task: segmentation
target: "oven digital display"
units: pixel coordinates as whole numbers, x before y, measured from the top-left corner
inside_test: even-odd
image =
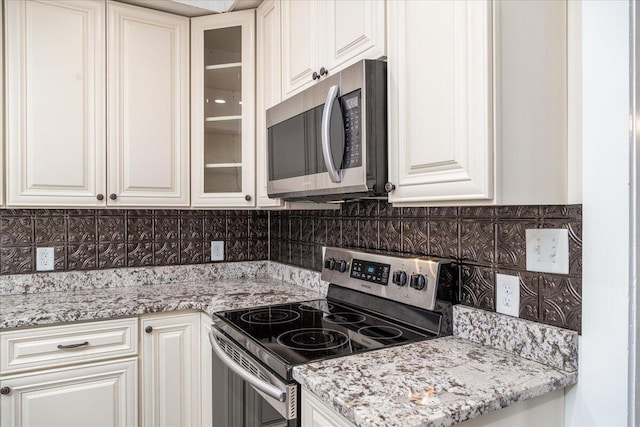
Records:
[[[352,266],[350,274],[350,277],[366,281],[383,285],[387,285],[389,276],[390,266],[389,264],[378,263],[354,259],[352,262]]]

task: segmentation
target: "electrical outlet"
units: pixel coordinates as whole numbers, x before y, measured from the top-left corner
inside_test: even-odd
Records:
[[[220,261],[224,260],[224,241],[211,241],[211,261]]]
[[[45,247],[41,248],[36,248],[36,271],[50,271],[54,270],[55,259],[54,254],[54,248],[50,247]]]
[[[505,314],[516,317],[519,317],[520,284],[518,276],[500,274],[496,274],[496,300],[496,312]]]
[[[530,271],[545,272],[563,274],[569,274],[569,260],[568,229],[526,229],[526,269]]]

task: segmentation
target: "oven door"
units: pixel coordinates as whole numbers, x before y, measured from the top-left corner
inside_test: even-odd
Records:
[[[299,412],[297,404],[299,400],[299,385],[294,382],[288,382],[269,371],[245,351],[228,339],[213,325],[209,337],[214,354],[220,362],[236,375],[239,380],[244,381],[245,387],[244,393],[239,393],[235,390],[226,390],[229,396],[242,400],[244,422],[238,422],[238,415],[224,417],[230,425],[248,427],[299,427]],[[230,407],[235,408],[239,406],[237,401],[232,403]],[[236,417],[235,421],[228,420]],[[213,425],[217,427],[215,419]]]

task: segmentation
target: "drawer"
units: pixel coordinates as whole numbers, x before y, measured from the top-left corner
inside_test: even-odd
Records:
[[[94,361],[137,354],[138,338],[137,318],[37,328],[24,330],[18,330],[7,332],[0,332],[0,374],[6,374],[20,371],[60,366],[83,362]]]

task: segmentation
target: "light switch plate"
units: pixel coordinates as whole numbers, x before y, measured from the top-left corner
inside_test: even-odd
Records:
[[[519,317],[520,295],[520,284],[519,277],[517,276],[501,274],[496,274],[496,311],[499,313],[505,314],[516,317]]]
[[[50,271],[54,270],[55,259],[54,254],[54,248],[50,247],[40,247],[36,249],[36,271]]]
[[[211,241],[211,261],[223,261],[224,259],[224,241]]]
[[[545,272],[563,274],[569,274],[569,256],[568,233],[568,229],[526,229],[526,269],[530,271]]]

